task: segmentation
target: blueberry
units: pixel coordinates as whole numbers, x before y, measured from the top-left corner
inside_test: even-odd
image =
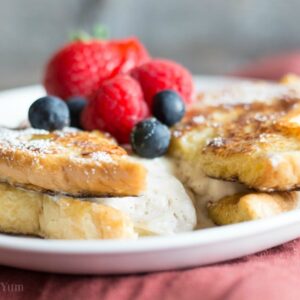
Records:
[[[161,156],[167,152],[170,142],[170,135],[171,137],[170,131],[167,126],[166,126],[154,118],[150,118],[137,123],[133,130],[131,134],[131,144],[134,152],[140,156],[146,158],[153,158]]]
[[[183,100],[180,95],[176,92],[172,90],[165,90],[160,92],[159,92],[154,96],[153,101],[153,116],[166,125],[171,126],[180,121],[184,115],[185,111],[185,105]]]
[[[66,102],[70,111],[71,124],[69,124],[73,127],[81,128],[80,121],[80,116],[83,109],[86,106],[87,102],[85,98],[80,96],[74,96],[69,98],[68,97],[67,102]]]
[[[30,106],[28,116],[30,123],[33,128],[43,129],[51,131],[61,129],[66,126],[69,126],[70,120],[70,115],[69,110],[67,104],[58,97],[50,96],[45,96],[37,100]]]

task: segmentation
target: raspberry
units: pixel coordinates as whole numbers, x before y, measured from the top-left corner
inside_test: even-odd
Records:
[[[72,96],[82,96],[87,98],[91,97],[94,93],[104,81],[112,78],[120,73],[125,73],[134,68],[149,60],[149,55],[147,51],[138,39],[134,38],[119,40],[103,40],[91,39],[87,41],[74,41],[66,45],[53,55],[47,65],[44,76],[44,85],[48,94],[59,96],[64,100]]]
[[[82,124],[85,129],[89,130],[98,129],[108,132],[113,136],[121,143],[128,143],[131,131],[135,124],[149,115],[149,111],[143,100],[143,94],[140,86],[136,80],[127,75],[119,75],[112,79],[104,82],[96,94],[89,102],[82,114]]]
[[[163,90],[173,90],[179,93],[182,97],[186,104],[192,103],[193,83],[191,74],[182,66],[170,60],[157,59],[146,63],[136,68],[131,71],[131,75],[139,82],[142,88],[146,102],[148,103],[149,108],[153,109],[152,108],[153,97],[159,92]]]

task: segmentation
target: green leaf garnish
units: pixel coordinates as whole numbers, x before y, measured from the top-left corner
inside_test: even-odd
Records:
[[[107,27],[99,24],[93,27],[92,34],[90,34],[87,32],[83,30],[81,30],[71,33],[70,38],[71,41],[88,41],[94,39],[104,40],[108,38],[108,36],[109,36]]]
[[[73,32],[70,36],[70,40],[75,41],[87,41],[91,39],[92,38],[91,35],[86,32],[87,31],[79,30],[81,31]]]
[[[107,27],[103,25],[98,24],[93,27],[92,36],[98,39],[107,39],[108,37],[109,36]]]

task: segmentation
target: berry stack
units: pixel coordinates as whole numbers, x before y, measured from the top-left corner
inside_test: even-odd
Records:
[[[171,135],[169,128],[181,120],[185,112],[185,106],[192,102],[193,86],[192,76],[183,66],[170,60],[160,59],[152,59],[143,45],[137,38],[131,38],[120,40],[106,40],[90,37],[89,39],[77,40],[66,45],[56,53],[49,61],[45,70],[44,85],[48,95],[34,102],[29,111],[29,119],[33,127],[49,130],[57,130],[69,125],[86,130],[100,130],[110,133],[120,143],[124,144],[130,142],[135,153],[143,157],[152,158],[164,155],[168,149]]]

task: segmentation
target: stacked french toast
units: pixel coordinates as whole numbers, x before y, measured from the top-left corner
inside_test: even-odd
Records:
[[[31,128],[19,130],[1,128],[0,136],[0,232],[31,235],[55,239],[131,239],[139,236],[152,235],[173,234],[177,232],[193,230],[196,223],[196,216],[192,200],[179,180],[173,175],[167,162],[162,158],[150,163],[140,159],[132,157],[111,138],[97,131],[90,132],[67,128],[50,132],[45,130]]]
[[[179,176],[205,203],[205,208],[209,216],[215,224],[222,225],[268,217],[298,207],[298,195],[296,191],[299,187],[300,179],[299,138],[300,112],[299,92],[300,80],[294,76],[288,76],[283,79],[281,84],[273,84],[264,82],[236,84],[229,88],[199,96],[198,102],[191,106],[182,122],[175,126],[170,152],[177,162]],[[208,196],[209,192],[206,187],[210,185],[220,190],[220,194]],[[210,178],[210,182],[203,185],[196,180],[204,177]]]

